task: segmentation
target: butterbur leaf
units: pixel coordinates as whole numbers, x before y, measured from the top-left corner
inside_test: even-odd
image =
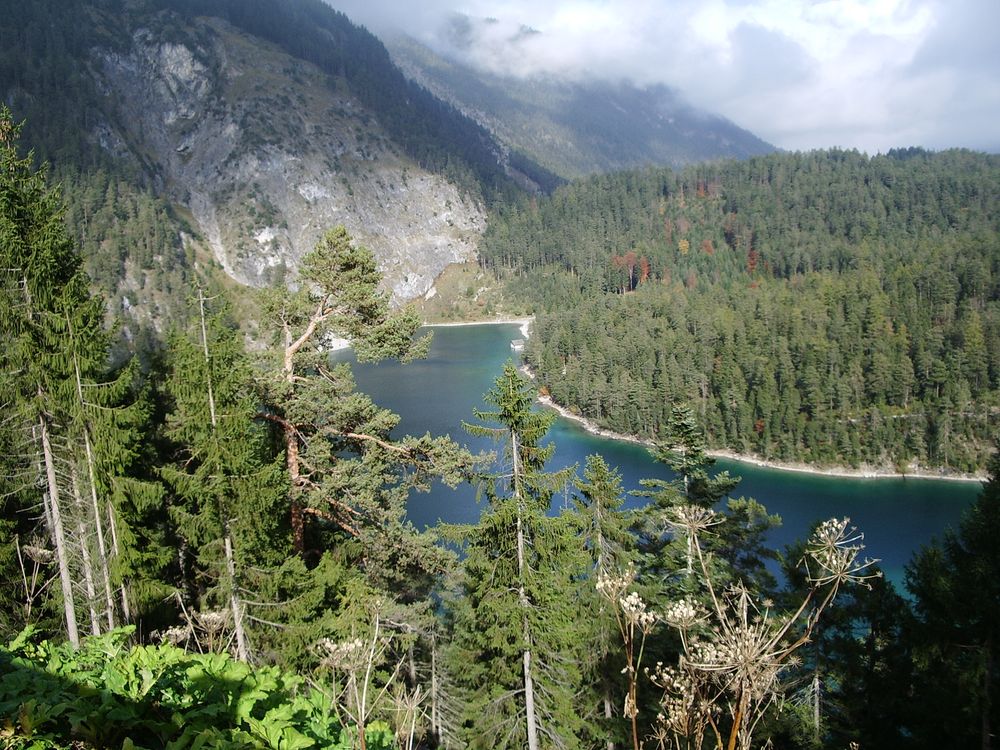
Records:
[[[251,717],[246,720],[246,723],[249,727],[252,735],[259,740],[263,740],[267,747],[274,750],[278,750],[281,734],[281,727],[269,722],[261,721]]]
[[[308,737],[293,727],[287,727],[281,734],[281,738],[279,746],[279,750],[300,750],[304,748],[312,747],[316,744],[314,740]]]
[[[91,698],[99,695],[101,691],[93,684],[86,682],[81,682],[76,687],[77,694],[82,698]]]
[[[224,735],[217,729],[211,726],[207,727],[199,723],[188,726],[178,738],[166,744],[166,750],[192,750],[206,746],[213,747],[220,747]]]
[[[31,640],[37,629],[32,625],[28,625],[11,641],[8,644],[6,650],[12,654],[16,654],[28,647],[33,645]]]
[[[394,733],[389,725],[382,721],[375,721],[368,725],[365,732],[366,745],[369,750],[393,750],[395,743]]]
[[[141,707],[131,703],[121,702],[106,713],[105,718],[112,721],[121,722],[128,725],[143,718],[144,711]]]

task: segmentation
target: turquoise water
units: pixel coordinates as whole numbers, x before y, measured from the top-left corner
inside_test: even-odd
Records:
[[[814,522],[834,516],[847,516],[865,535],[869,553],[880,560],[890,580],[901,582],[903,567],[913,552],[950,526],[956,526],[963,512],[979,493],[979,483],[915,479],[858,479],[821,476],[767,469],[720,459],[717,466],[743,478],[733,495],[753,497],[782,518],[783,526],[772,533],[771,542],[779,548],[806,536]],[[472,410],[485,408],[481,396],[490,389],[504,362],[513,356],[508,343],[521,335],[515,325],[436,327],[429,358],[402,366],[396,363],[353,365],[359,388],[401,416],[399,434],[447,434],[476,451],[493,449],[489,441],[477,440],[463,431],[461,421],[474,421]],[[627,490],[637,489],[642,478],[670,478],[670,472],[652,460],[643,446],[594,436],[571,421],[559,418],[549,434],[557,449],[549,468],[556,469],[577,463],[582,469],[587,454],[601,453],[610,465],[619,467]],[[450,522],[476,522],[482,509],[471,486],[450,489],[439,485],[429,493],[413,494],[409,504],[409,518],[418,526],[434,525],[438,520]],[[629,498],[629,506],[641,505],[642,498]],[[335,356],[353,362],[349,351]]]

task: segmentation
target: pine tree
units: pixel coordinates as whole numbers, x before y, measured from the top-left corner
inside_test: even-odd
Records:
[[[79,546],[85,581],[91,569],[87,600],[94,634],[134,619],[153,602],[158,602],[169,591],[161,576],[170,556],[164,543],[161,517],[162,491],[158,483],[138,477],[137,468],[144,458],[140,447],[151,426],[147,400],[135,392],[138,375],[134,360],[116,372],[106,373],[111,337],[92,320],[83,327],[65,314],[65,337],[72,361],[73,397],[67,400],[68,469],[71,487],[78,511]],[[95,612],[100,608],[102,627],[93,624]]]
[[[466,552],[463,589],[466,598],[456,612],[456,632],[451,664],[458,682],[467,689],[466,724],[469,744],[476,747],[526,747],[534,750],[542,744],[574,747],[584,725],[573,695],[579,684],[580,649],[575,581],[586,565],[574,532],[575,520],[568,514],[553,518],[547,515],[554,492],[568,481],[570,469],[550,475],[543,470],[554,448],[541,444],[554,416],[530,410],[535,393],[509,362],[484,400],[494,409],[474,413],[485,424],[465,425],[471,433],[503,441],[505,470],[483,477],[483,488],[490,504],[477,527],[465,530]]]
[[[440,573],[445,557],[405,522],[405,502],[411,489],[426,489],[435,477],[455,486],[470,466],[471,456],[448,438],[391,436],[399,418],[356,391],[348,364],[331,365],[325,343],[334,336],[349,339],[360,361],[396,358],[405,361],[425,354],[429,338],[413,339],[420,320],[412,310],[390,312],[387,294],[379,289],[380,276],[371,252],[353,244],[343,226],[324,234],[314,251],[302,261],[298,290],[269,291],[263,307],[263,323],[276,337],[278,359],[260,382],[265,403],[263,417],[279,427],[290,488],[289,506],[294,548],[301,554],[307,553],[306,518],[318,519],[312,542],[319,547],[324,533],[355,541],[365,571],[374,585],[407,596],[415,580]]]

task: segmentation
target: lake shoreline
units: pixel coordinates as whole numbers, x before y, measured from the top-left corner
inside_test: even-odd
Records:
[[[962,482],[983,482],[987,480],[986,476],[970,475],[940,474],[921,472],[900,473],[879,469],[853,469],[849,467],[835,466],[826,468],[816,467],[801,462],[785,462],[762,459],[750,454],[743,454],[727,449],[712,449],[705,452],[710,456],[767,469],[829,477],[861,479],[897,479],[942,480]],[[537,401],[547,408],[554,410],[566,419],[580,425],[589,433],[603,438],[633,443],[650,447],[654,445],[653,441],[615,432],[601,427],[589,419],[573,413],[568,409],[556,403],[548,396],[538,396]],[[534,376],[526,366],[522,366],[522,371],[534,380]]]
[[[957,527],[962,513],[980,493],[981,485],[966,482],[902,481],[876,481],[810,476],[804,473],[774,471],[720,459],[715,470],[727,469],[742,478],[736,494],[754,498],[782,520],[781,526],[768,530],[767,543],[771,549],[781,549],[809,535],[816,521],[831,517],[850,517],[866,534],[866,539],[896,583],[902,579],[902,570],[914,551],[949,527]],[[482,396],[496,386],[496,377],[511,358],[520,367],[517,353],[510,350],[510,341],[523,338],[517,324],[430,329],[434,334],[428,360],[405,365],[395,362],[354,366],[358,391],[369,394],[377,404],[400,415],[399,433],[449,435],[474,452],[498,450],[496,444],[486,436],[464,435],[461,424],[477,411],[489,408]],[[674,475],[662,464],[655,461],[644,446],[620,440],[603,439],[586,432],[577,422],[558,420],[548,435],[555,448],[548,467],[553,470],[574,467],[580,472],[588,455],[599,453],[620,472],[626,508],[641,508],[649,499],[632,493],[642,491],[642,478],[669,478]],[[484,508],[474,486],[466,483],[453,490],[435,482],[429,493],[411,493],[405,516],[418,528],[430,527],[439,522],[476,524]],[[528,347],[538,339],[539,330],[532,326]],[[354,363],[350,354],[337,359]],[[536,387],[532,387],[529,394],[534,401]]]
[[[422,327],[462,327],[488,325],[518,325],[523,338],[527,339],[530,335],[530,327],[534,320],[534,316],[527,316],[525,317],[519,317],[501,318],[473,321],[422,323]]]
[[[528,338],[531,324],[535,320],[533,316],[521,317],[501,318],[476,321],[450,322],[422,322],[421,327],[429,328],[440,327],[462,327],[486,325],[518,325],[523,338]],[[350,340],[338,337],[330,337],[325,341],[324,348],[328,351],[339,351],[352,348],[352,344]]]
[[[905,473],[900,473],[883,469],[854,469],[843,466],[818,467],[800,462],[786,462],[763,459],[751,454],[743,454],[727,449],[707,450],[708,455],[771,470],[840,478],[865,479],[896,479],[943,480],[959,482],[984,482],[989,478],[984,475],[942,474],[917,471]],[[589,433],[603,438],[649,446],[653,446],[653,441],[609,430],[555,402],[549,396],[539,395],[536,400],[545,407],[553,410],[566,419],[580,425]],[[432,323],[424,323],[428,327],[449,327],[504,324],[519,325],[522,337],[526,339],[530,337],[530,326],[535,318],[531,317],[510,318],[475,321]],[[522,364],[520,370],[533,381],[535,376],[528,366]]]

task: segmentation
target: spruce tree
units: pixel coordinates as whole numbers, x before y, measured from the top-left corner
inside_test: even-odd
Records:
[[[456,681],[468,691],[465,719],[468,743],[474,747],[537,748],[542,745],[576,746],[584,724],[575,694],[580,683],[581,644],[577,623],[579,615],[576,582],[587,566],[570,515],[547,516],[554,492],[567,483],[572,468],[551,475],[543,470],[554,449],[541,443],[555,416],[531,410],[535,392],[509,362],[484,400],[494,409],[474,413],[484,424],[466,425],[471,433],[503,441],[503,469],[481,477],[489,505],[479,524],[465,531],[464,599],[454,613],[457,622],[451,662]]]
[[[664,434],[650,452],[653,458],[671,468],[677,476],[675,487],[685,502],[710,506],[723,497],[739,483],[739,477],[731,477],[727,470],[711,477],[708,472],[715,463],[715,459],[709,456],[703,430],[699,426],[691,408],[684,404],[674,404]]]
[[[155,488],[127,477],[136,458],[139,424],[146,418],[143,406],[133,398],[133,371],[127,368],[115,375],[108,372],[109,339],[102,327],[103,301],[89,292],[89,281],[63,223],[59,194],[45,186],[46,168],[33,169],[31,154],[20,158],[16,144],[20,130],[6,108],[0,108],[0,324],[4,346],[0,348],[0,402],[5,412],[2,480],[5,516],[25,531],[25,517],[41,518],[56,559],[66,636],[75,645],[79,640],[78,617],[86,611],[92,632],[116,625],[116,608],[124,620],[136,615],[129,593],[123,584],[127,575],[163,563],[155,529],[141,532],[130,523],[159,498]],[[138,554],[137,534],[145,534],[147,551]],[[145,579],[147,592],[156,586],[155,574]]]
[[[914,608],[918,621],[914,644],[914,662],[917,668],[913,690],[919,708],[915,733],[919,738],[918,747],[993,747],[995,729],[1000,723],[1000,670],[996,647],[1000,639],[1000,548],[996,542],[1000,533],[1000,451],[990,460],[988,480],[974,505],[966,512],[957,531],[950,531],[916,555],[906,569],[906,585],[914,600]]]
[[[673,480],[648,479],[640,481],[644,488],[640,494],[649,497],[651,501],[638,518],[643,551],[653,560],[653,570],[658,570],[661,576],[674,575],[678,569],[683,570],[686,578],[691,579],[694,569],[694,552],[690,539],[677,540],[668,522],[674,508],[689,504],[710,508],[721,500],[740,480],[724,472],[711,476],[709,471],[716,461],[708,455],[703,433],[698,425],[691,409],[685,405],[675,404],[671,410],[671,417],[665,433],[649,452],[654,459],[667,465],[676,475]]]
[[[595,575],[604,575],[628,564],[634,556],[635,540],[629,529],[631,512],[622,510],[624,495],[621,476],[617,469],[609,467],[602,455],[594,454],[587,457],[582,479],[575,480],[574,484],[578,493],[573,500],[583,524],[583,538],[591,556]]]
[[[590,575],[581,578],[581,599],[591,614],[587,621],[586,639],[591,645],[586,666],[588,671],[587,684],[581,686],[581,693],[593,685],[596,690],[595,699],[603,720],[600,726],[608,750],[612,750],[615,744],[613,738],[620,728],[615,719],[618,676],[621,668],[619,631],[612,611],[596,587],[598,580],[619,574],[633,564],[637,556],[635,538],[629,529],[632,513],[622,510],[624,495],[620,473],[608,465],[602,456],[595,454],[587,457],[582,479],[576,479],[575,484],[578,493],[574,499],[581,537],[589,554],[591,567]]]
[[[287,521],[282,512],[286,487],[282,465],[269,449],[266,433],[256,421],[258,403],[253,390],[253,374],[237,328],[226,325],[225,312],[209,316],[205,311],[206,300],[201,289],[197,291],[195,318],[186,332],[176,332],[169,341],[170,369],[167,386],[172,403],[166,434],[179,445],[174,464],[163,467],[161,472],[175,493],[170,513],[183,540],[196,555],[199,578],[210,583],[199,587],[198,609],[227,609],[234,633],[237,657],[247,662],[252,653],[243,589],[248,586],[249,569],[276,565],[288,551]]]

